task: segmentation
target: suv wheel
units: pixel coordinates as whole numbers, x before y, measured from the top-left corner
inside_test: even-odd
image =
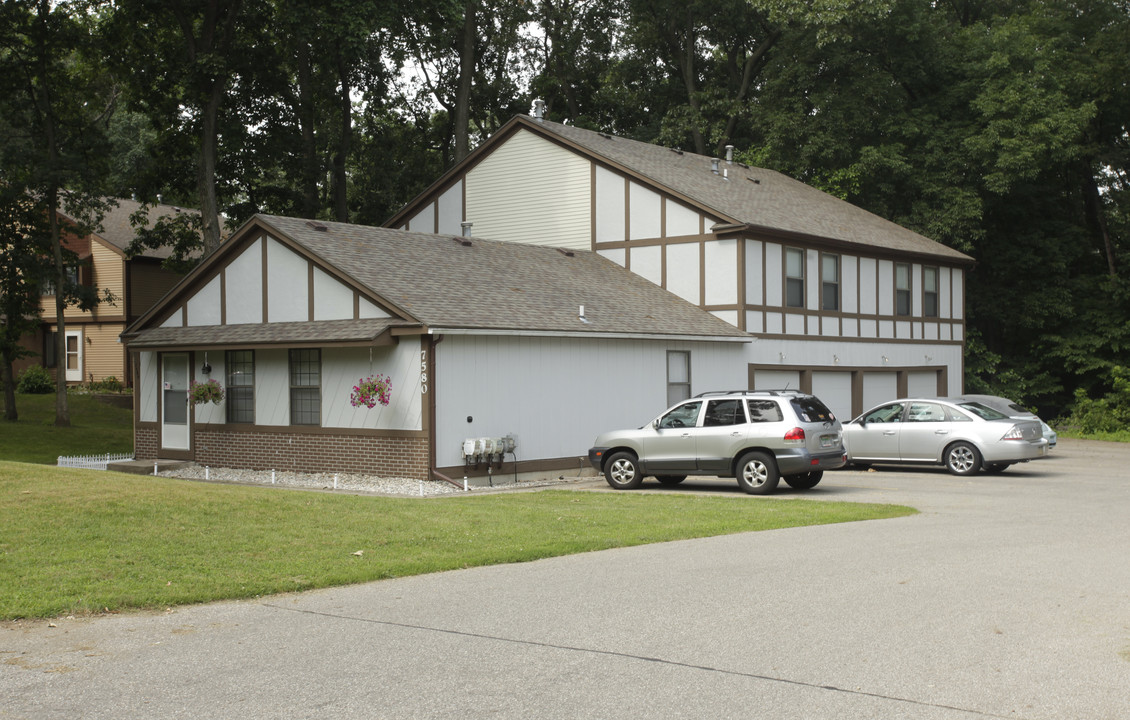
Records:
[[[736,480],[745,493],[762,495],[774,492],[780,480],[779,472],[774,458],[766,453],[758,451],[748,453],[741,458],[737,467]]]
[[[965,442],[957,442],[946,448],[944,457],[947,470],[954,475],[965,476],[976,474],[980,470],[982,463],[982,456],[975,446]]]
[[[609,485],[616,489],[631,489],[639,487],[643,479],[638,466],[638,460],[635,455],[627,452],[618,452],[610,457],[605,466],[604,474]]]
[[[822,478],[823,471],[814,471],[802,474],[783,477],[788,485],[795,489],[802,490],[807,490],[816,486]]]

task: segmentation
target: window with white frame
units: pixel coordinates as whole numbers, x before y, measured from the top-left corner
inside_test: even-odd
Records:
[[[787,307],[805,307],[805,251],[797,248],[785,248],[785,276],[786,292],[785,303]]]
[[[320,408],[321,404],[320,391],[320,349],[291,349],[289,354],[290,400],[290,415],[291,425],[320,425]]]
[[[895,296],[896,303],[895,307],[896,315],[907,316],[911,315],[911,266],[907,263],[895,263]]]
[[[923,312],[926,317],[938,317],[939,311],[938,274],[938,268],[934,267],[925,267],[923,270],[923,283],[924,299]]]
[[[667,352],[667,383],[668,407],[691,397],[690,351],[676,351],[672,350]]]
[[[838,311],[840,307],[840,259],[839,255],[825,254],[821,256],[821,309],[827,311]]]

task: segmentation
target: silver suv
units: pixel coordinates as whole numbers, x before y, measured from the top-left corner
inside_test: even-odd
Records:
[[[842,468],[846,463],[840,422],[817,397],[790,390],[707,392],[675,405],[643,428],[608,432],[597,437],[588,459],[614,489],[638,488],[645,476],[655,476],[659,482],[670,486],[682,482],[689,474],[736,478],[741,489],[750,494],[772,494],[782,477],[794,489],[810,489],[818,484],[825,470]]]

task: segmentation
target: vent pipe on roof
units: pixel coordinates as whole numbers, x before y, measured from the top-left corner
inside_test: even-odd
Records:
[[[543,121],[544,117],[545,101],[540,99],[534,99],[534,108],[533,117],[539,122]]]
[[[462,236],[466,238],[472,237],[472,230],[473,222],[465,221],[461,222]]]
[[[726,161],[727,165],[733,164],[733,159],[734,145],[725,145],[726,155]]]
[[[719,171],[720,159],[718,158],[711,158],[711,167],[713,174],[719,174],[720,170]]]

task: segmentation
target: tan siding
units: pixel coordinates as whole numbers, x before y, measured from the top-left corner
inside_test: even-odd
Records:
[[[124,329],[124,324],[110,323],[108,324],[88,325],[83,327],[84,341],[84,373],[83,382],[89,382],[92,376],[97,381],[113,376],[124,383],[126,378],[124,365],[125,357],[123,346],[119,341],[119,335]]]
[[[520,131],[468,173],[466,180],[466,220],[473,223],[473,235],[495,240],[586,249],[591,248],[591,167],[589,161],[527,131]]]
[[[125,300],[124,273],[125,261],[120,255],[96,242],[92,246],[93,280],[100,296],[108,289],[116,299],[113,305],[98,305],[97,315],[125,315]]]

